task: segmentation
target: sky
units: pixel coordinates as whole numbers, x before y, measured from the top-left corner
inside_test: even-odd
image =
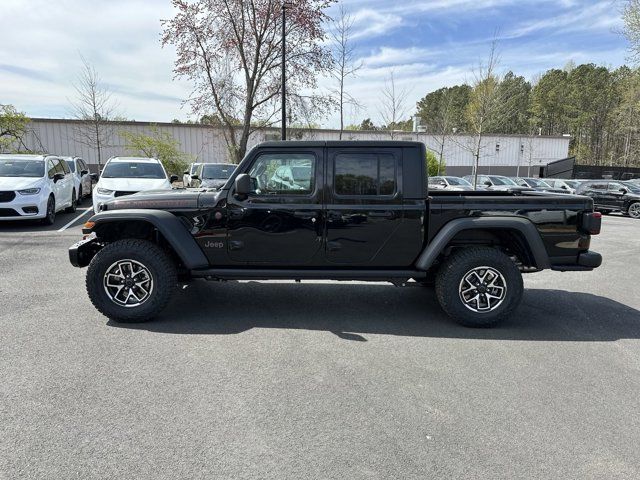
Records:
[[[397,87],[407,92],[406,109],[408,117],[415,111],[415,102],[431,91],[472,80],[474,69],[487,57],[493,40],[497,39],[500,73],[511,71],[532,80],[549,68],[563,68],[569,61],[617,67],[627,60],[626,41],[620,33],[620,1],[610,0],[369,0],[345,0],[344,5],[354,20],[353,42],[357,56],[363,64],[356,77],[348,80],[347,89],[361,104],[360,109],[347,112],[346,123],[359,123],[364,117],[380,123],[379,97],[387,79],[393,71]],[[186,81],[173,79],[174,50],[160,46],[160,19],[172,17],[171,0],[1,0],[0,21],[2,28],[0,47],[0,104],[11,104],[31,117],[72,117],[70,104],[75,95],[73,84],[82,67],[81,55],[91,62],[119,105],[120,113],[128,119],[159,122],[191,118],[189,107],[182,104],[192,90]],[[337,114],[318,121],[324,127],[333,128],[338,125]],[[330,88],[329,80],[321,80],[321,87]]]

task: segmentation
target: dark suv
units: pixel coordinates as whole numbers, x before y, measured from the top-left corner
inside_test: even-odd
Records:
[[[614,211],[620,211],[636,219],[640,218],[640,186],[632,182],[628,182],[611,180],[595,180],[582,183],[575,192],[580,195],[585,195],[593,198],[595,209],[605,214]]]

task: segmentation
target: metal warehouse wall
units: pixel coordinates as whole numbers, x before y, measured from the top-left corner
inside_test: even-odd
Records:
[[[514,171],[517,165],[521,165],[520,172],[524,175],[531,160],[532,172],[537,173],[540,166],[568,156],[570,137],[519,136],[515,135],[491,135],[483,138],[480,162],[483,172],[494,167],[493,173]],[[133,122],[111,122],[112,133],[111,145],[103,150],[103,161],[112,156],[130,154],[120,133],[124,130],[140,133],[149,133],[152,125],[171,134],[180,144],[181,150],[204,162],[223,162],[227,160],[227,147],[220,129],[202,125],[186,124]],[[79,122],[73,120],[55,119],[32,119],[30,130],[25,142],[30,149],[62,155],[75,155],[84,158],[88,163],[97,164],[97,153],[77,141]],[[445,142],[444,156],[449,174],[469,174],[473,163],[473,137],[465,135],[451,135]],[[293,130],[289,137],[304,140],[338,140],[338,130]],[[397,140],[417,140],[426,144],[427,148],[437,151],[439,147],[436,137],[423,133],[399,132],[394,135]],[[364,140],[389,140],[389,132],[348,131],[343,134],[343,139]],[[249,147],[266,140],[279,140],[279,129],[269,129],[255,134],[250,138]]]

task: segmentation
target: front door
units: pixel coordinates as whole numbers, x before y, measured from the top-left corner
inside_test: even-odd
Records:
[[[300,267],[318,265],[322,263],[323,227],[322,215],[323,203],[323,148],[302,148],[298,151],[287,149],[286,153],[261,149],[242,173],[248,173],[252,179],[253,190],[246,199],[237,199],[232,188],[228,195],[227,248],[229,259],[234,263],[287,265]]]
[[[351,148],[347,147],[343,148],[329,148],[327,167],[329,189],[326,214],[326,258],[330,264],[354,264],[372,266],[390,266],[397,262],[398,258],[393,250],[399,248],[392,238],[403,222],[403,206],[401,188],[399,183],[402,154],[402,149],[384,147],[367,149],[362,147]]]

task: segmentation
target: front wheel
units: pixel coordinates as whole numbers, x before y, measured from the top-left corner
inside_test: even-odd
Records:
[[[72,192],[71,201],[71,205],[65,209],[66,214],[67,213],[72,213],[76,212],[77,208],[77,200],[75,188]]]
[[[436,278],[436,295],[441,306],[448,315],[463,325],[471,327],[490,327],[507,317],[519,306],[523,293],[522,275],[512,259],[497,249],[486,247],[463,248],[452,254],[441,267]]]
[[[94,306],[104,315],[116,321],[130,323],[148,321],[161,312],[169,302],[177,284],[176,266],[171,258],[155,244],[145,240],[125,239],[108,244],[94,256],[88,268],[86,280],[86,286],[89,297]]]
[[[42,223],[46,225],[53,225],[55,222],[56,213],[55,206],[55,200],[53,196],[54,195],[50,195],[48,199],[46,210],[46,216],[42,219]]]
[[[633,202],[629,207],[627,212],[629,216],[635,219],[640,219],[640,202]]]

